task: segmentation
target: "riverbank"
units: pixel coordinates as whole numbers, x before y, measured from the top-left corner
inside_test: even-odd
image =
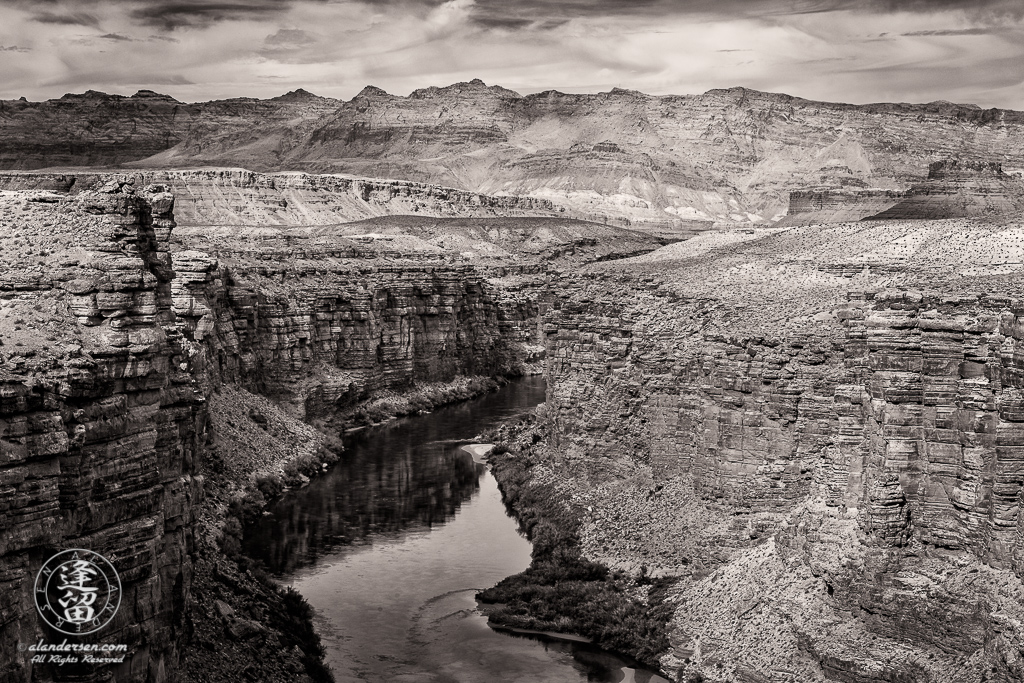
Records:
[[[509,381],[502,377],[458,377],[451,382],[420,385],[407,392],[383,392],[343,410],[329,424],[311,425],[295,418],[269,399],[228,385],[209,395],[212,437],[207,461],[202,464],[205,499],[197,506],[196,553],[191,609],[192,646],[183,655],[183,680],[189,683],[215,683],[238,680],[241,675],[253,680],[329,683],[334,680],[323,660],[323,647],[312,625],[312,610],[301,595],[290,589],[283,589],[242,552],[242,527],[261,515],[268,504],[290,488],[303,487],[341,458],[344,446],[333,430],[353,430],[475,398],[502,387]]]
[[[488,453],[488,462],[507,506],[534,547],[529,569],[477,594],[491,623],[504,628],[570,634],[586,637],[604,649],[630,657],[647,667],[658,671],[660,657],[669,649],[668,626],[675,606],[666,600],[673,579],[651,578],[643,570],[635,577],[621,571],[611,571],[604,565],[587,559],[582,553],[580,535],[583,514],[560,492],[540,456],[545,434],[535,414],[482,435],[481,439],[498,444]]]
[[[533,638],[516,638],[492,630],[477,609],[475,592],[529,567],[532,547],[508,515],[495,479],[463,448],[475,434],[528,411],[545,397],[542,378],[525,378],[485,396],[347,436],[345,457],[325,474],[269,506],[267,515],[245,530],[245,551],[264,562],[278,580],[297,589],[317,611],[317,626],[337,680],[447,680],[510,683],[527,679],[585,683],[586,671],[597,670],[608,680],[616,667],[586,659],[597,648],[582,648],[583,659],[576,659],[577,647],[546,647]]]

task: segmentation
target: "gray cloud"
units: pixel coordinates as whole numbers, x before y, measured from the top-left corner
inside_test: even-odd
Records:
[[[1006,29],[1002,27],[974,27],[976,28],[939,30],[924,30],[902,33],[901,35],[906,37],[923,36],[967,36],[990,35],[1000,33],[1005,33]]]
[[[470,12],[471,20],[479,26],[514,31],[553,31],[569,20],[602,17],[651,17],[696,15],[725,19],[751,18],[849,11],[869,13],[960,11],[974,22],[994,25],[1009,20],[1024,20],[1024,3],[1020,0],[515,0],[476,0]],[[0,0],[0,6],[12,6],[36,12],[35,21],[46,23],[98,26],[96,16],[90,10],[100,7],[116,7],[134,22],[167,32],[183,28],[200,28],[227,21],[268,19],[287,13],[292,7],[306,3],[325,4],[332,0],[121,0],[82,0],[72,3],[61,0]],[[392,10],[413,9],[425,12],[444,4],[445,0],[348,0],[337,4],[358,4]]]
[[[147,2],[130,11],[131,18],[142,24],[169,31],[184,27],[200,27],[229,20],[257,19],[281,13],[287,10],[291,3],[272,0],[259,0],[252,2],[209,2],[201,0],[188,0],[181,2]]]
[[[90,27],[99,27],[99,20],[95,15],[83,12],[66,13],[50,12],[41,12],[36,14],[32,17],[35,22],[45,24],[78,25]]]
[[[300,29],[280,29],[275,33],[266,37],[265,44],[269,46],[286,46],[290,47],[307,45],[316,42],[316,38],[308,32]]]
[[[512,3],[502,0],[477,0],[474,9],[474,19],[482,25],[506,28],[534,28],[544,21],[603,16],[660,16],[703,15],[720,18],[751,18],[763,16],[793,15],[845,11],[880,13],[908,12],[931,13],[938,11],[961,11],[978,21],[998,21],[1024,17],[1024,4],[1019,0],[522,0]],[[375,5],[380,0],[367,0]],[[430,0],[422,0],[427,4],[435,4]]]
[[[614,86],[657,94],[697,92],[733,84],[816,99],[863,102],[895,99],[973,101],[984,105],[1024,107],[1019,65],[1024,58],[1024,25],[1015,22],[1023,0],[543,0],[122,0],[0,0],[0,11],[8,6],[0,36],[6,69],[0,77],[0,96],[58,97],[67,87],[121,92],[160,85],[184,101],[240,96],[272,96],[301,87],[332,97],[351,97],[369,81],[397,94],[477,77],[525,93],[554,88],[571,92],[606,90]],[[40,60],[14,55],[21,44],[54,58]],[[966,36],[943,40],[929,36]]]

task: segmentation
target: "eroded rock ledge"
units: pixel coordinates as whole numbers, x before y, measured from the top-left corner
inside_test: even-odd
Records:
[[[291,650],[297,631],[281,622],[281,598],[245,569],[213,560],[232,487],[242,488],[260,465],[277,469],[289,459],[314,458],[331,449],[338,427],[378,420],[403,406],[395,397],[416,387],[426,388],[423,404],[472,391],[482,378],[516,372],[538,354],[537,302],[523,289],[497,287],[471,266],[422,255],[313,247],[299,255],[287,245],[201,242],[206,252],[172,240],[174,197],[161,185],[144,185],[140,176],[115,176],[72,196],[41,190],[3,193],[0,199],[0,477],[3,487],[0,628],[0,679],[51,681],[59,672],[32,664],[16,646],[57,636],[40,629],[30,585],[41,564],[57,549],[88,547],[110,558],[124,582],[123,606],[100,640],[127,644],[131,652],[123,665],[87,668],[81,680],[169,681],[182,678],[183,650],[197,625],[202,645],[223,630],[225,677],[237,674],[230,650],[257,647],[270,654],[249,674],[269,680],[305,680],[310,653]],[[191,680],[209,680],[220,671],[188,671]],[[265,451],[276,444],[281,449],[267,460]],[[264,450],[259,463],[244,457]]]
[[[1020,228],[959,221],[801,227],[703,251],[687,242],[632,261],[591,267],[561,287],[572,294],[546,314],[549,394],[545,408],[547,460],[533,476],[557,484],[584,514],[583,545],[586,556],[615,567],[677,578],[670,649],[661,664],[680,677],[719,681],[951,681],[1020,680],[1024,639],[1024,519],[1020,508],[1024,469],[1024,413],[1021,409],[1024,302],[1017,253]]]
[[[119,572],[123,589],[122,606],[99,640],[127,644],[131,652],[117,672],[126,680],[164,680],[175,671],[187,630],[187,603],[192,578],[194,510],[203,493],[196,470],[206,429],[205,403],[190,374],[182,336],[172,323],[170,232],[173,198],[157,186],[143,189],[114,182],[55,205],[32,200],[50,197],[4,197],[0,279],[0,479],[3,487],[0,558],[3,604],[0,614],[0,678],[7,680],[49,680],[58,672],[46,666],[33,666],[17,646],[45,639],[60,643],[61,635],[41,630],[32,595],[32,581],[43,562],[57,550],[85,546],[109,557]]]
[[[315,174],[295,172],[260,173],[238,168],[138,172],[131,176],[139,186],[159,184],[175,195],[175,218],[179,225],[245,225],[249,226],[308,225],[330,225],[371,217],[398,214],[459,217],[514,216],[557,216],[561,211],[549,201],[533,197],[495,196],[433,184],[339,174]],[[76,194],[117,180],[117,173],[94,172],[0,172],[0,190],[32,190]]]

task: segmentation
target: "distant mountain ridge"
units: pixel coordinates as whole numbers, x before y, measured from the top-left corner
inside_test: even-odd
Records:
[[[656,96],[620,89],[594,94],[567,94],[553,91],[524,95],[476,79],[443,87],[422,88],[403,98],[369,85],[349,101],[321,97],[300,89],[272,99],[239,98],[187,104],[145,89],[129,97],[91,91],[38,103],[16,100],[0,102],[0,168],[95,167],[183,168],[231,166],[266,172],[291,171],[342,173],[436,184],[493,195],[530,195],[568,208],[576,215],[626,224],[671,225],[696,221],[761,222],[785,214],[792,189],[809,188],[904,190],[926,178],[928,165],[943,158],[1024,168],[1024,116],[1022,112],[948,103],[855,105],[819,102],[743,88],[712,90],[700,95]]]

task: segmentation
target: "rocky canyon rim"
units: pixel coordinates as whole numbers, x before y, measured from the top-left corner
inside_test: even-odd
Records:
[[[340,433],[485,392],[508,376],[544,371],[548,400],[534,415],[487,436],[503,452],[505,497],[546,554],[504,587],[512,617],[533,624],[596,623],[584,595],[614,596],[627,619],[621,642],[657,642],[652,617],[668,608],[658,665],[681,681],[969,681],[1022,679],[1022,351],[1020,113],[955,105],[838,105],[734,88],[682,99],[629,92],[524,97],[471,81],[401,99],[369,90],[347,103],[308,97],[184,105],[156,97],[85,96],[4,106],[0,217],[0,439],[4,493],[0,673],[11,680],[49,679],[61,672],[32,665],[15,647],[42,635],[24,579],[52,548],[76,542],[110,556],[123,580],[126,604],[107,632],[131,647],[128,665],[90,673],[132,680],[326,679],[307,607],[297,595],[280,592],[240,551],[240,526],[286,487],[301,487],[337,459]],[[256,170],[181,169],[215,162]],[[115,172],[80,167],[132,164]],[[55,164],[80,168],[25,172]]]

